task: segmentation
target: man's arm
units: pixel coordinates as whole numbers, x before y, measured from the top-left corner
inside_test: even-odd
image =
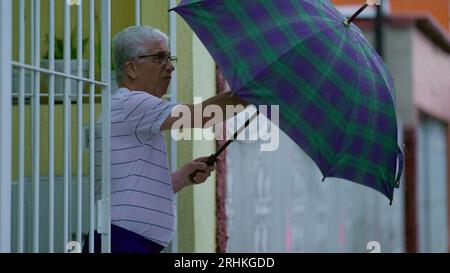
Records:
[[[226,120],[232,117],[237,112],[231,111],[227,111],[227,106],[237,106],[241,105],[241,109],[237,108],[238,112],[242,111],[248,104],[237,96],[233,95],[231,91],[227,91],[212,97],[199,104],[194,105],[192,104],[186,104],[182,105],[185,110],[189,112],[190,120],[188,128],[202,128],[209,127],[213,125],[213,123],[208,123],[209,120],[213,119],[217,122],[221,122]],[[209,106],[218,106],[223,114],[223,117],[203,117],[203,111]],[[184,118],[182,114],[178,116],[170,116],[162,123],[161,130],[167,130],[171,129],[173,124],[179,119]],[[194,116],[194,114],[201,115],[199,116]],[[201,122],[195,122],[196,119]],[[202,111],[198,110],[202,108]]]

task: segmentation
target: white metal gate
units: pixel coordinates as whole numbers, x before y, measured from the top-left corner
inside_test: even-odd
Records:
[[[83,147],[83,136],[91,140],[95,139],[95,98],[101,97],[101,112],[110,112],[110,47],[110,0],[101,0],[101,81],[95,81],[94,15],[95,1],[48,0],[48,67],[41,62],[41,16],[42,12],[40,0],[19,0],[15,2],[9,0],[0,2],[1,26],[0,36],[2,45],[0,49],[1,79],[0,101],[1,141],[0,145],[1,157],[0,171],[1,185],[1,213],[0,240],[1,252],[67,252],[78,251],[83,240],[83,234],[88,232],[93,233],[95,227],[94,198],[94,141],[90,141],[87,147]],[[109,119],[109,115],[103,115],[102,132],[105,141],[102,142],[102,188],[104,193],[109,193]],[[55,12],[62,12],[64,16],[64,28],[63,71],[58,71],[55,66]],[[83,24],[83,5],[88,5],[89,15],[89,48],[88,75],[83,74],[82,30]],[[77,19],[76,28],[76,69],[71,69],[71,9],[76,9]],[[109,225],[104,225],[102,240],[102,252],[110,252]],[[18,25],[18,58],[12,59],[13,24]],[[54,175],[58,153],[62,154],[63,175],[59,176]],[[109,209],[104,209],[100,223],[109,223]],[[55,146],[55,138],[58,134],[63,136],[62,150]],[[17,140],[17,162],[13,162],[11,149]],[[101,201],[105,208],[109,208],[109,194],[104,194]],[[12,182],[12,167],[17,164],[17,180]],[[56,126],[57,113],[63,117],[62,128]],[[13,125],[17,126],[16,139],[11,138]],[[43,165],[48,166],[48,175],[42,176]],[[62,4],[63,10],[55,11],[55,3]],[[48,155],[48,162],[40,162],[43,154]],[[47,93],[40,89],[44,81],[47,85]],[[31,174],[27,175],[26,165],[31,165]],[[29,30],[26,34],[26,18],[29,18]],[[96,87],[101,88],[101,95],[95,92]],[[91,235],[90,250],[93,251],[93,240]],[[83,157],[88,157],[87,164],[83,165]],[[13,7],[17,3],[17,15],[13,11]],[[88,115],[87,122],[83,123],[84,114]],[[31,128],[25,126],[31,118]],[[29,135],[32,145],[27,145]],[[76,171],[72,172],[72,165],[76,166]],[[44,135],[48,135],[47,139],[40,139]],[[72,154],[76,155],[76,160],[72,160]],[[29,45],[29,53],[24,49]],[[17,125],[11,121],[17,119]],[[76,132],[71,133],[74,126]],[[89,176],[83,177],[84,172]]]
[[[0,252],[70,252],[77,251],[86,234],[96,229],[102,233],[102,252],[110,252],[110,204],[109,200],[110,162],[110,115],[102,115],[100,132],[96,126],[96,99],[101,99],[101,113],[109,112],[111,93],[116,85],[111,80],[111,0],[43,0],[44,5],[48,3],[48,30],[41,28],[42,0],[0,0],[0,102]],[[58,72],[55,56],[55,23],[55,15],[58,12],[64,15],[64,29],[63,70]],[[101,174],[102,196],[98,203],[94,204],[95,160],[95,151],[101,149],[102,170]],[[170,46],[172,54],[176,55],[176,14],[172,12],[169,16]],[[74,43],[77,51],[75,61],[71,62],[71,21],[70,12],[76,8],[76,37]],[[44,63],[40,55],[42,42],[40,38],[41,31],[48,31],[48,61]],[[89,34],[88,38],[89,58],[83,61],[83,23],[87,26]],[[128,0],[135,8],[135,25],[141,25],[141,0]],[[14,25],[17,25],[18,47],[18,57],[13,59],[12,41]],[[177,169],[177,144],[171,141],[171,169]],[[55,175],[58,159],[55,155],[62,152],[63,175]],[[176,73],[170,88],[171,100],[176,101],[177,96]],[[100,29],[96,30],[95,14],[98,1],[100,4]],[[99,56],[93,41],[99,37],[102,42]],[[57,135],[63,136],[62,148],[54,146]],[[93,141],[100,133],[102,137],[101,148]],[[83,4],[88,12],[88,22],[83,21]],[[89,249],[91,253],[94,247],[93,236],[90,236]],[[174,238],[171,251],[177,251],[177,237]],[[57,126],[58,115],[63,118],[62,128]],[[12,168],[17,165],[17,179],[13,178]],[[167,0],[170,7],[176,6],[177,0]],[[100,71],[96,71],[95,61],[101,60]],[[48,169],[48,175],[41,175],[44,164]],[[42,154],[49,155],[45,163],[41,161]],[[47,92],[42,92],[41,84],[47,85]],[[54,10],[57,5],[63,6],[63,10]],[[26,127],[30,119],[32,129]],[[12,151],[16,141],[17,151]],[[100,81],[94,78],[100,74]],[[33,169],[27,171],[27,164]],[[26,17],[29,23],[27,32]],[[95,91],[100,88],[101,95]],[[12,131],[17,126],[17,132]],[[16,153],[17,159],[13,160]]]
[[[4,132],[11,132],[11,83],[11,64],[12,48],[11,43],[6,43],[3,41],[10,41],[12,21],[11,20],[11,0],[0,1],[0,42],[3,44],[0,50],[0,126],[1,130],[0,135],[0,219],[0,252],[9,252],[11,244],[10,240],[11,228],[10,222],[11,216],[11,144],[11,134]]]

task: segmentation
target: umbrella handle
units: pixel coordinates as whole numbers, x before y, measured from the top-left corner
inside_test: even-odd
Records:
[[[211,154],[213,155],[210,155],[205,163],[209,166],[213,166],[217,160],[217,156],[215,154]],[[190,178],[193,183],[198,183],[194,181],[194,177],[200,172],[204,172],[203,171],[197,170],[195,171],[189,175]]]
[[[209,156],[209,157],[205,163],[209,166],[213,166],[215,162],[216,162],[218,157],[233,141],[244,129],[248,127],[251,122],[259,115],[259,111],[256,111],[253,116],[246,121],[244,125],[239,128],[235,133],[233,137],[220,147],[216,153]],[[198,170],[189,175],[190,178],[193,183],[195,183],[194,178],[198,172],[201,172]]]

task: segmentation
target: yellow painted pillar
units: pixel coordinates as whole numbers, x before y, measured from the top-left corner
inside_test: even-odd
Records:
[[[178,195],[178,252],[215,252],[215,174],[204,184],[183,189]],[[182,103],[194,103],[194,97],[200,97],[204,100],[215,94],[215,65],[205,48],[195,36],[190,28],[179,16],[177,22],[177,54],[178,60],[177,69],[178,101]],[[142,24],[160,28],[163,32],[168,33],[168,1],[142,1]],[[178,166],[180,167],[197,157],[209,155],[215,151],[215,142],[202,140],[183,140],[178,142]],[[167,138],[166,145],[170,143]]]

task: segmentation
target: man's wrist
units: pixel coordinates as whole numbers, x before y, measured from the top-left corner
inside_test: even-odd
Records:
[[[178,170],[178,171],[172,173],[171,178],[172,178],[172,182],[174,186],[175,191],[177,192],[185,187],[190,186],[196,184],[190,179],[189,175],[187,176],[186,176],[182,174],[182,170]]]

